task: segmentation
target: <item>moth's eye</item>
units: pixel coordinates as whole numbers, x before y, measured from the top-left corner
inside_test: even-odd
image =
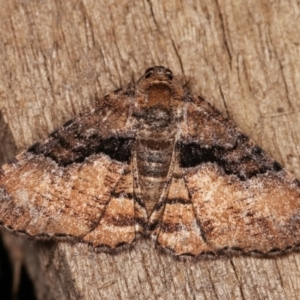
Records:
[[[171,70],[167,69],[166,70],[166,75],[167,75],[169,80],[172,80],[173,78],[173,74]]]
[[[147,78],[149,78],[153,73],[153,68],[148,68],[145,73],[144,77]]]

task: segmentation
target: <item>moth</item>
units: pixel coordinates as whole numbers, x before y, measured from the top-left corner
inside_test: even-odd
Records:
[[[238,129],[235,124],[200,97],[184,92],[183,87],[170,70],[162,66],[156,66],[146,70],[144,76],[133,86],[118,90],[96,101],[94,105],[50,134],[48,138],[38,142],[16,157],[14,162],[3,166],[0,175],[0,224],[8,230],[38,239],[53,238],[87,243],[96,249],[116,250],[123,245],[130,245],[140,236],[151,237],[159,247],[169,250],[177,256],[186,255],[196,256],[231,251],[246,253],[270,254],[297,248],[300,242],[300,182],[294,178]]]

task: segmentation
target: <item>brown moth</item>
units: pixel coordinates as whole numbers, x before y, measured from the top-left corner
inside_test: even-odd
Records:
[[[207,253],[215,254],[232,250],[248,253],[268,254],[293,249],[300,245],[300,182],[284,170],[277,162],[270,158],[229,120],[203,99],[185,92],[170,70],[160,65],[146,70],[144,75],[134,86],[119,90],[99,100],[91,107],[50,134],[48,138],[33,145],[26,151],[17,156],[14,163],[4,165],[0,174],[0,224],[11,231],[37,238],[73,239],[87,243],[98,249],[116,249],[122,245],[130,245],[140,236],[148,236],[164,249],[169,249],[176,255],[188,255],[197,256]]]

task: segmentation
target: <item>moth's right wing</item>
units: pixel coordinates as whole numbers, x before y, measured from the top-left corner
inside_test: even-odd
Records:
[[[65,123],[62,127],[50,134],[48,138],[35,144],[26,151],[17,156],[14,162],[4,165],[0,173],[0,224],[14,232],[23,233],[36,238],[51,237],[70,237],[81,240],[98,226],[108,203],[112,198],[116,204],[119,198],[125,199],[122,212],[125,218],[131,218],[134,213],[132,196],[125,194],[113,194],[124,177],[131,168],[131,155],[135,140],[134,120],[131,116],[132,102],[133,98],[125,91],[121,90],[97,101],[94,105],[72,120]],[[128,229],[122,240],[105,241],[97,236],[98,240],[90,235],[86,240],[95,246],[107,243],[109,247],[114,247],[118,244],[129,243],[134,237],[134,225],[127,221]],[[122,183],[133,186],[129,179]]]

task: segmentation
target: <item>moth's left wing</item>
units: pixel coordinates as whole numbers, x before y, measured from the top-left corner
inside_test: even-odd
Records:
[[[189,96],[184,109],[184,119],[180,126],[181,138],[177,146],[179,154],[179,164],[183,171],[185,183],[202,236],[211,251],[234,250],[249,252],[267,253],[290,249],[300,245],[300,183],[288,173],[275,161],[267,156],[265,152],[246,136],[241,133],[234,123],[225,117],[201,97]],[[198,254],[204,252],[199,248]]]
[[[129,185],[128,189],[132,188],[132,183],[125,179],[131,167],[131,154],[134,143],[134,121],[131,117],[132,99],[125,91],[121,90],[99,100],[90,108],[51,134],[46,140],[40,141],[18,156],[14,162],[6,165],[0,171],[0,224],[15,232],[24,233],[35,238],[52,237],[68,237],[73,238],[91,243],[95,246],[106,245],[113,248],[119,244],[132,242],[135,235],[133,221],[120,223],[108,217],[110,209],[115,210],[118,219],[123,213],[123,220],[133,218],[134,214],[132,194],[118,192],[121,185]],[[105,239],[104,235],[90,233],[101,228],[102,232],[108,223],[112,229],[122,225],[124,236],[117,238]],[[126,207],[119,207],[120,200]],[[114,204],[106,208],[109,201]]]

